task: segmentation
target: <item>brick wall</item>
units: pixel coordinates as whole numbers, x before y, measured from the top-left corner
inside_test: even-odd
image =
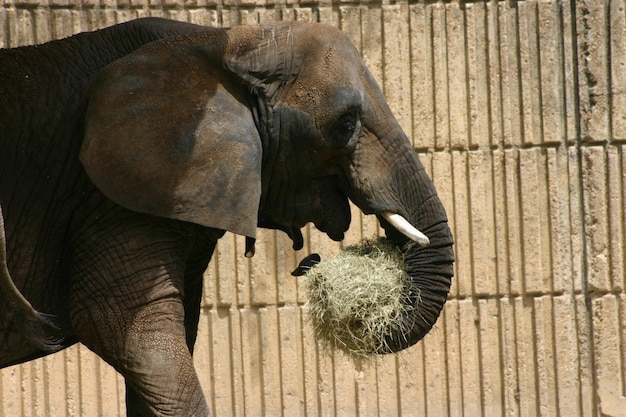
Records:
[[[368,362],[353,362],[340,354],[324,352],[317,345],[307,322],[303,282],[288,274],[309,249],[329,257],[339,246],[310,228],[303,254],[294,254],[286,236],[263,231],[253,260],[243,258],[244,239],[226,234],[206,275],[204,300],[195,360],[202,384],[216,416],[547,416],[626,416],[626,154],[626,2],[620,1],[429,2],[385,1],[143,0],[0,0],[0,47],[37,43],[149,14],[211,25],[249,24],[277,20],[323,21],[340,27],[355,42],[433,178],[447,208],[456,242],[456,273],[448,304],[433,331],[418,345],[398,355],[380,357]],[[124,416],[122,379],[84,348],[73,347],[55,355],[0,371],[0,416]],[[355,211],[347,244],[378,233],[376,221]]]

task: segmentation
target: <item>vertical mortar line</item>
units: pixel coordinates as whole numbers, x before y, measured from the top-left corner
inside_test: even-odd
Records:
[[[465,154],[465,180],[463,186],[465,187],[467,199],[467,205],[464,210],[466,215],[465,219],[471,220],[471,204],[469,170],[469,145],[467,148],[458,150],[460,155]],[[449,86],[445,86],[447,95],[445,104],[448,106],[447,119],[448,140],[442,149],[446,149],[451,153],[450,164],[454,168],[454,160],[452,155],[450,116],[449,110],[450,95]],[[468,254],[470,262],[470,276],[472,292],[474,292],[474,269],[472,260],[473,258],[473,249],[470,243],[472,239],[472,223],[468,220],[468,227],[469,247]],[[463,223],[456,221],[456,201],[455,197],[456,182],[454,178],[455,170],[451,169],[454,205],[455,225]],[[462,367],[460,374],[461,407],[464,411],[466,400],[463,393],[463,389],[465,382],[463,376]],[[435,61],[434,54],[434,34],[435,30],[434,25],[431,25],[431,38],[433,54],[433,64],[432,68],[434,81],[434,65]],[[459,345],[458,343],[460,361],[459,365],[463,363],[463,353],[459,326]],[[465,44],[463,49],[466,56],[468,47],[467,42],[467,26],[465,23],[463,29],[465,33],[464,40]],[[437,104],[437,95],[433,88],[433,110],[436,114]],[[426,372],[424,372],[424,389],[425,397],[428,397],[426,376]],[[446,82],[449,80],[447,52],[447,45],[446,48]],[[438,137],[437,130],[437,124],[435,121],[434,126],[435,145],[437,148],[436,138]],[[444,14],[444,28],[447,29],[447,14]],[[462,296],[459,292],[457,295],[457,306]],[[448,41],[447,30],[444,32],[446,45]],[[426,402],[425,407],[426,415],[428,415],[428,403]],[[424,369],[426,369],[426,364],[425,355],[423,355]],[[466,14],[463,12],[463,22],[466,23]],[[469,94],[468,94],[466,106],[469,108]],[[446,383],[446,389],[449,394],[449,385]],[[471,136],[468,124],[468,138]],[[467,58],[466,61],[466,75],[468,74],[467,69]],[[448,410],[450,406],[450,401],[448,401]]]
[[[279,303],[275,302],[275,313],[277,329],[277,340],[278,366],[279,364],[278,375],[279,380],[278,383],[278,387],[281,410],[285,411],[284,384],[284,371],[285,367],[282,361],[284,346],[283,348],[282,337],[281,316],[279,308]],[[277,273],[274,273],[275,278],[276,277]],[[235,415],[234,410],[233,411],[233,415]]]
[[[247,412],[246,401],[246,371],[245,356],[244,351],[248,348],[244,344],[244,336],[243,332],[244,324],[242,318],[242,306],[236,303],[235,308],[238,315],[239,323],[238,335],[240,342],[240,346],[238,354],[239,358],[239,362],[241,367],[239,376],[241,383],[241,398],[242,400],[241,409],[243,412],[243,417],[245,417]],[[244,310],[247,307],[243,306]],[[236,402],[236,396],[234,396],[235,400]]]
[[[534,74],[537,78],[538,96],[537,123],[539,131],[539,144],[530,144],[530,148],[539,147],[540,155],[548,156],[545,151],[544,122],[544,95],[542,79],[543,73],[542,69],[541,44],[541,26],[539,8],[539,3],[534,3],[532,10],[535,25],[532,42],[537,53],[536,58],[537,69]],[[534,386],[536,414],[541,416],[541,411],[542,405],[540,391],[541,382],[539,364],[538,358],[539,354],[538,349],[539,347],[537,338],[538,326],[537,321],[538,321],[536,305],[537,294],[529,294],[529,300],[532,305],[531,325],[533,338],[532,342],[534,355]],[[539,261],[541,272],[544,267],[543,262]],[[540,223],[540,235],[539,239],[541,239],[542,231],[542,227]],[[546,157],[543,161],[544,169],[546,166]],[[539,296],[543,295],[542,291]]]
[[[477,328],[476,331],[478,370],[479,381],[478,382],[478,390],[480,394],[479,403],[481,412],[481,416],[486,416],[485,403],[485,365],[483,359],[483,347],[482,334],[480,330],[481,324],[480,320],[481,316],[479,298],[476,289],[476,281],[478,278],[474,266],[475,263],[473,246],[474,238],[474,230],[473,223],[470,219],[470,234],[472,237],[471,253],[472,265],[472,304],[474,308],[474,322]],[[475,49],[482,48],[485,61],[485,69],[488,73],[486,78],[487,114],[487,135],[489,135],[486,148],[489,149],[489,158],[491,161],[491,180],[493,180],[493,156],[489,146],[492,140],[491,109],[490,56],[489,38],[490,30],[490,19],[493,12],[492,7],[498,8],[495,0],[489,0],[489,6],[486,1],[483,5],[482,21],[480,22],[484,27],[485,39],[480,39],[486,42],[482,45],[475,41]],[[467,33],[467,20],[464,12],[465,49],[464,49],[466,56],[465,62],[466,68],[466,105],[468,109],[467,115],[466,126],[469,140],[468,145],[468,157],[471,148],[476,142],[473,138],[472,122],[468,119],[471,117],[471,110],[469,68],[469,59]],[[470,208],[469,214],[471,219],[472,210],[471,185],[470,175],[467,175],[470,188],[470,197],[468,200]],[[494,216],[495,212],[495,206],[493,206],[491,215]],[[478,52],[475,63],[478,67]],[[470,162],[467,169],[471,172]],[[475,82],[478,83],[478,76]],[[492,200],[494,195],[492,192]]]
[[[209,378],[211,382],[210,389],[211,390],[210,395],[211,399],[208,405],[212,414],[215,415],[217,410],[216,409],[216,376],[214,371],[215,367],[214,352],[211,345],[210,347],[208,357],[208,367],[210,374]],[[217,315],[217,301],[213,305],[212,309],[207,311],[207,342],[212,345],[211,341],[212,341],[214,336],[213,327],[213,315],[211,314],[211,310],[215,310],[215,315]]]
[[[233,326],[233,311],[238,315],[238,307],[236,304],[232,304],[228,307],[228,311],[226,315],[228,323],[229,356],[230,368],[231,376],[228,382],[230,386],[231,396],[230,407],[232,415],[236,415],[237,408],[236,404],[237,400],[237,390],[235,386],[235,382],[237,379],[235,376],[236,371],[235,366],[236,362],[234,358],[235,353],[235,344]],[[241,352],[242,348],[237,349]],[[238,323],[241,323],[240,319]]]
[[[581,284],[585,307],[585,325],[589,334],[587,349],[589,353],[589,365],[593,394],[591,399],[592,407],[595,413],[598,407],[596,395],[597,389],[595,362],[595,353],[593,349],[593,341],[592,308],[590,296],[588,289],[588,272],[587,245],[585,215],[585,197],[582,156],[582,139],[583,121],[580,112],[580,107],[582,89],[576,88],[579,94],[573,97],[574,102],[575,130],[576,167],[578,172],[577,185],[579,189],[578,208],[581,220],[580,224],[581,240]],[[583,24],[581,28],[584,32],[579,35],[579,29],[576,2],[572,1],[570,5],[572,24],[573,53],[573,69],[574,85],[580,88],[580,67],[585,65],[585,59],[580,57],[579,42],[586,43],[585,38],[588,28]],[[582,385],[581,383],[579,395],[583,398]],[[581,416],[583,411],[583,403],[581,400],[580,408]],[[575,311],[578,304],[574,303]],[[586,48],[583,44],[582,51]]]
[[[264,359],[263,338],[263,327],[261,317],[261,308],[258,305],[253,307],[256,311],[257,318],[256,323],[258,337],[256,349],[257,349],[259,373],[259,380],[262,385],[260,390],[260,394],[261,416],[267,416],[267,408],[266,393],[265,391],[267,387],[262,383],[265,379],[265,375],[263,363]]]
[[[558,158],[559,149],[564,149],[567,157],[567,144],[568,140],[567,133],[567,98],[566,93],[567,89],[566,82],[566,67],[564,22],[563,7],[567,6],[559,2],[555,4],[556,17],[558,32],[558,57],[560,61],[558,76],[559,78],[559,84],[563,87],[560,89],[559,100],[562,107],[559,111],[560,122],[563,129],[560,144],[556,150]],[[552,344],[554,347],[554,354],[552,359],[554,371],[555,389],[555,406],[557,410],[561,410],[560,381],[557,353],[557,344],[556,325],[558,317],[556,316],[554,299],[552,299]],[[552,249],[551,251],[551,266],[552,274],[554,277],[554,257]],[[566,163],[569,167],[569,158],[566,157]],[[567,293],[567,289],[561,289],[561,292]],[[551,222],[550,227],[551,235],[553,230]],[[554,293],[554,282],[552,282],[552,289]],[[548,197],[548,205],[552,200]],[[556,172],[557,178],[560,173]],[[554,241],[551,236],[550,242]],[[568,216],[572,215],[568,211]],[[574,302],[573,296],[571,301]]]
[[[525,129],[523,105],[523,84],[521,58],[520,33],[520,22],[519,9],[517,1],[511,1],[511,7],[514,7],[515,14],[514,21],[514,39],[516,51],[515,56],[515,65],[517,84],[516,93],[520,100],[520,105],[517,110],[520,123],[520,142],[525,135]],[[521,253],[519,254],[520,264],[516,266],[521,269],[520,276],[523,280],[520,284],[522,293],[525,287],[525,281],[523,278],[525,275],[523,257],[524,259],[523,244],[523,223],[518,217],[519,227],[518,246]],[[519,149],[515,144],[511,142],[513,154],[514,170],[515,174],[513,180],[518,190],[521,190],[520,167],[520,158]],[[519,353],[516,348],[512,359],[515,370],[515,390],[513,398],[519,400],[520,387],[519,372]],[[508,291],[508,295],[510,306],[510,312],[514,324],[517,318],[517,304],[514,299],[520,297],[520,293],[515,296],[512,293],[512,288],[509,283]],[[507,228],[507,256],[509,260],[508,269],[509,276],[513,275],[513,268],[516,267],[511,261],[513,255],[511,241],[512,237]],[[519,336],[517,326],[513,326],[513,342],[517,347],[517,341]],[[518,212],[523,214],[521,197],[517,199]],[[505,207],[507,226],[510,218],[510,211],[507,204]],[[507,184],[507,170],[505,164],[503,180],[505,187]],[[503,152],[503,158],[506,165],[506,156]]]
[[[102,384],[103,381],[102,376],[102,366],[106,366],[100,357],[96,356],[95,358],[96,372],[95,371],[98,388],[96,392],[96,400],[97,408],[102,416],[104,409],[104,405],[102,389],[103,389]],[[47,394],[44,403],[47,407],[49,404],[49,397]]]
[[[499,166],[502,174],[504,169],[504,111],[502,77],[502,57],[499,46],[501,37],[500,24],[500,8],[498,0],[491,0],[491,6],[493,9],[492,21],[494,41],[492,42],[487,38],[488,44],[493,49],[495,62],[498,71],[496,87],[496,101],[498,121],[495,124],[492,119],[492,112],[489,113],[488,126],[491,148],[491,175],[493,182],[492,204],[493,208],[492,214],[494,221],[497,221],[497,208],[498,202],[495,190],[496,180],[496,170],[494,161],[498,157],[500,161]],[[500,281],[496,275],[496,294],[495,293],[498,329],[502,328],[502,309],[500,297],[502,296],[502,290],[500,287]],[[504,370],[504,366],[500,366],[499,372],[500,380],[500,400],[501,404],[505,404],[506,391]],[[504,347],[502,336],[502,332],[498,330],[498,356],[502,364],[504,364],[505,356],[503,351]],[[498,258],[496,249],[496,274],[502,269],[499,266],[503,260]],[[506,181],[503,175],[500,175],[501,189],[506,191]],[[497,130],[498,143],[493,144],[490,139],[494,137],[494,130]],[[491,90],[487,97],[490,109],[493,106]],[[507,238],[504,243],[506,246],[506,253],[509,253],[509,243]],[[508,211],[505,203],[504,208],[505,217]],[[487,411],[483,408],[483,414],[487,416]],[[496,150],[498,154],[494,155],[492,150]],[[507,264],[510,258],[509,258],[503,261]],[[501,7],[509,7],[506,3]],[[491,56],[487,54],[487,60]],[[491,82],[487,85],[491,88]],[[517,9],[516,4],[512,6]]]
[[[308,397],[307,392],[306,362],[304,333],[305,324],[304,312],[300,303],[296,303],[296,314],[297,316],[296,323],[297,355],[298,353],[302,373],[300,383],[300,387],[302,395],[301,399],[303,416],[306,417],[308,414],[308,409],[307,405],[311,399]]]

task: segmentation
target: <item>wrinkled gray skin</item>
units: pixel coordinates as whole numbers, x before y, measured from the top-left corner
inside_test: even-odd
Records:
[[[294,248],[301,248],[300,228],[310,221],[335,240],[341,240],[350,222],[348,198],[368,215],[389,211],[401,215],[430,238],[430,245],[424,248],[407,239],[379,216],[389,238],[408,252],[407,270],[415,286],[409,300],[417,308],[404,318],[413,331],[389,335],[389,351],[397,351],[418,342],[434,324],[445,301],[452,276],[452,239],[443,208],[432,184],[376,84],[348,39],[335,29],[320,25],[291,23],[268,27],[208,28],[156,19],[145,19],[39,46],[0,51],[0,200],[3,216],[0,220],[0,367],[15,364],[82,342],[116,368],[127,380],[128,415],[209,415],[191,360],[199,315],[202,275],[224,230],[247,236],[247,251],[251,253],[257,226],[284,230],[294,240]]]

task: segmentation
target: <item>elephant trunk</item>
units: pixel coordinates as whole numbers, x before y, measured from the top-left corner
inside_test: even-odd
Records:
[[[359,155],[362,166],[375,166],[376,161],[394,161],[386,169],[368,170],[367,181],[354,181],[351,199],[366,213],[376,213],[389,241],[396,245],[405,255],[404,263],[410,282],[410,290],[406,300],[409,305],[400,322],[394,325],[386,339],[385,347],[381,353],[395,352],[406,348],[420,341],[436,322],[447,299],[453,274],[453,239],[447,221],[445,210],[432,183],[418,157],[407,140],[403,138],[400,145],[393,147],[387,147],[387,153],[382,159],[370,154]],[[397,214],[395,221],[389,214],[391,213]],[[367,187],[359,187],[359,183],[367,184]],[[359,174],[364,175],[365,169]]]
[[[387,353],[396,352],[411,346],[423,338],[434,325],[440,314],[447,299],[453,273],[452,265],[454,258],[452,247],[452,237],[446,221],[440,221],[422,230],[428,237],[431,243],[427,246],[422,246],[407,238],[393,227],[383,218],[379,215],[379,220],[385,230],[388,239],[400,248],[405,254],[405,269],[410,282],[410,289],[406,301],[409,305],[400,322],[391,331],[382,345],[385,350],[376,353]],[[437,212],[443,210],[438,198],[434,197],[429,203]]]

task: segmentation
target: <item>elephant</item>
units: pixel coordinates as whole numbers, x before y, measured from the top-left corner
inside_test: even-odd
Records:
[[[0,50],[0,289],[0,368],[53,353],[80,341],[125,377],[127,415],[210,415],[210,409],[202,393],[192,359],[199,318],[203,276],[219,238],[228,231],[245,237],[245,256],[253,256],[257,228],[279,229],[292,239],[294,251],[303,248],[302,228],[310,223],[334,241],[341,241],[351,222],[350,200],[365,214],[376,215],[388,239],[406,253],[406,271],[413,287],[406,301],[414,307],[402,317],[404,331],[390,331],[384,353],[400,351],[416,343],[431,329],[446,302],[453,275],[453,239],[443,205],[422,163],[352,42],[338,29],[318,23],[280,22],[276,24],[214,28],[156,18],[143,18],[39,45]]]

